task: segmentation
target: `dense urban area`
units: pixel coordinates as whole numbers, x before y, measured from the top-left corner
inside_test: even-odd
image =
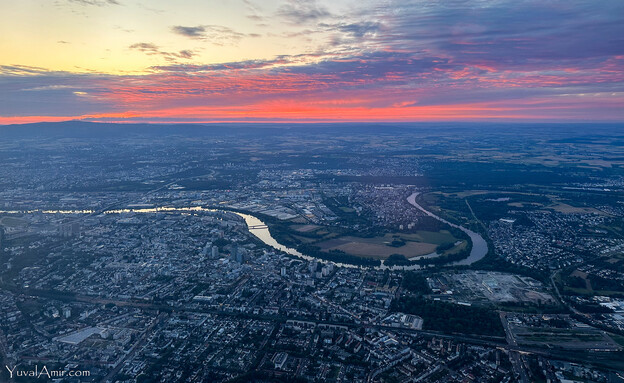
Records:
[[[468,124],[372,125],[123,125],[72,122],[0,127],[0,356],[3,360],[0,381],[35,382],[48,377],[60,382],[425,382],[624,382],[624,131],[619,125]]]

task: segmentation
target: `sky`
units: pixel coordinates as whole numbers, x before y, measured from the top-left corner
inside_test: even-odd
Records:
[[[74,120],[122,122],[287,122],[478,121],[624,122],[624,0],[376,0],[45,0],[0,1],[0,124]]]

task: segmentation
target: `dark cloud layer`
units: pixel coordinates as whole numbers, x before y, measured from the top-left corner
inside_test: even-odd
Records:
[[[381,16],[390,27],[388,33],[379,37],[378,43],[397,49],[415,51],[420,49],[445,54],[460,62],[467,63],[488,63],[500,66],[516,67],[526,65],[534,65],[539,62],[550,63],[563,60],[603,59],[607,57],[624,54],[624,2],[609,0],[600,3],[570,0],[566,1],[502,1],[480,2],[449,2],[442,5],[426,7],[408,3],[389,15]]]

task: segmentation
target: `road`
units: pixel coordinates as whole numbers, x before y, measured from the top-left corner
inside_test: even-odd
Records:
[[[124,365],[126,361],[131,360],[134,355],[146,342],[149,335],[157,324],[164,318],[165,314],[161,313],[153,322],[143,333],[140,338],[131,348],[128,352],[102,380],[102,382],[111,382],[115,376],[121,369]]]
[[[158,304],[128,300],[94,297],[77,294],[75,295],[67,295],[64,300],[68,301],[87,302],[99,304],[113,303],[118,306],[136,307],[147,310],[162,311],[161,315],[168,312],[189,313],[202,313],[220,316],[241,317],[278,323],[283,323],[289,320],[297,320],[312,321],[318,324],[340,325],[348,327],[358,331],[372,328],[383,331],[390,331],[421,336],[427,338],[440,338],[468,344],[497,348],[509,352],[512,357],[512,363],[516,368],[523,383],[529,383],[525,370],[526,368],[522,359],[522,354],[530,354],[578,363],[584,363],[588,362],[583,357],[532,346],[517,345],[514,339],[509,343],[509,336],[504,338],[462,334],[450,334],[427,330],[420,330],[405,328],[399,328],[387,326],[370,324],[361,324],[320,320],[310,320],[310,318],[284,316],[280,315],[272,315],[231,312],[209,308],[199,308],[195,309],[171,307],[165,304]],[[24,295],[48,297],[58,294],[58,292],[51,292],[32,290],[21,291]],[[604,368],[610,369],[609,365],[600,365]]]
[[[510,351],[509,355],[513,370],[520,379],[521,383],[530,383],[526,369],[523,361],[522,356],[518,351]],[[515,347],[517,347],[517,341],[514,336],[507,319],[507,313],[503,312],[499,313],[501,320],[502,324],[504,328],[508,345]]]
[[[579,311],[575,308],[567,303],[563,298],[556,283],[555,282],[554,278],[559,271],[562,271],[560,270],[555,270],[550,276],[550,281],[561,304],[568,308],[570,311],[578,315],[584,316],[588,316],[585,314]]]

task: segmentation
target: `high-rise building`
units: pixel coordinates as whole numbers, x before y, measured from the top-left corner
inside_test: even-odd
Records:
[[[63,237],[80,236],[80,227],[79,223],[75,222],[70,222],[68,223],[64,223],[59,226],[59,234]]]
[[[233,243],[231,246],[231,253],[230,251],[231,258],[236,259],[236,258],[238,251],[238,243]]]
[[[207,242],[203,249],[202,248],[202,253],[201,253],[203,257],[207,257],[212,255],[211,252],[211,247],[212,243],[211,242]]]
[[[241,264],[245,262],[245,255],[243,251],[239,249],[236,254],[236,262]]]
[[[245,257],[244,250],[239,248],[237,243],[232,244],[231,254],[231,258],[236,262],[241,264],[245,262]]]
[[[309,269],[310,273],[314,274],[316,271],[318,266],[318,262],[315,260],[313,261],[311,261],[309,265]]]

